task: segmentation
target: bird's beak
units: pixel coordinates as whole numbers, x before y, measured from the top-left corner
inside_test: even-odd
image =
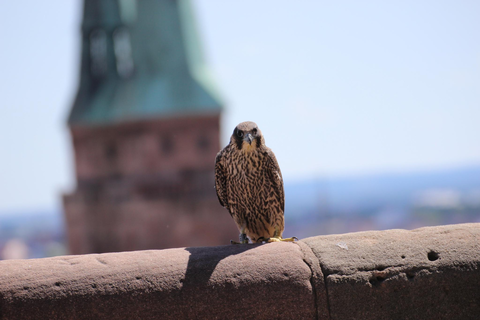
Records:
[[[253,137],[252,134],[249,133],[245,135],[243,140],[251,145],[252,141],[253,141]]]

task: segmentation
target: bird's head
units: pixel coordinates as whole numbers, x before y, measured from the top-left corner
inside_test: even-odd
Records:
[[[249,152],[255,150],[261,146],[264,142],[262,134],[258,127],[255,123],[250,121],[246,121],[239,124],[235,128],[231,138],[231,143],[234,143],[238,149],[245,152]]]

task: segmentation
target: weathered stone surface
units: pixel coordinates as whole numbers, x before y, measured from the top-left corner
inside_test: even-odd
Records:
[[[399,230],[375,231],[307,238],[303,240],[312,250],[318,258],[326,280],[329,307],[331,319],[478,319],[480,315],[480,224],[462,224],[457,225],[423,228],[411,231]]]
[[[364,232],[308,238],[296,243],[276,243],[261,245],[237,245],[71,256],[42,259],[0,261],[0,319],[478,319],[480,314],[480,224],[464,224],[417,229],[412,231],[398,230]]]
[[[315,290],[318,295],[326,297],[325,293],[321,293],[323,277],[317,263],[317,269],[306,264],[304,252],[299,245],[291,243],[275,243],[263,245],[244,245],[172,249],[159,251],[148,251],[70,256],[43,259],[0,261],[0,318],[5,319],[177,319],[267,319],[315,318]],[[312,279],[312,267],[315,271],[316,279]],[[311,253],[307,260],[315,256]],[[313,287],[311,283],[316,283],[318,287]]]

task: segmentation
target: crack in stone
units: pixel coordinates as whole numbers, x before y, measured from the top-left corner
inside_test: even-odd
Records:
[[[3,313],[4,301],[4,297],[3,293],[0,292],[0,319],[3,319]]]
[[[99,262],[99,263],[103,265],[107,265],[107,262],[97,257],[95,257],[95,260]]]
[[[303,254],[303,260],[310,270],[311,273],[310,278],[310,283],[312,288],[312,292],[314,299],[315,315],[315,319],[319,320],[319,308],[318,301],[319,299],[315,282],[315,272],[313,264],[307,257],[306,250],[310,251],[312,258],[313,256],[316,260],[316,256],[308,245],[302,242],[303,243],[295,242],[300,248]],[[323,274],[323,283],[325,288],[326,298],[326,302],[328,315],[328,319],[331,319],[330,311],[330,307],[326,277],[327,277],[320,262],[318,260],[320,269]]]
[[[311,266],[304,257],[303,260],[305,263],[309,268],[311,273],[310,278],[310,282],[312,289],[312,293],[314,297],[315,316],[315,319],[319,320],[318,319],[318,307],[317,296],[316,287],[314,281],[314,271]]]
[[[323,274],[324,279],[324,283],[326,294],[327,302],[328,316],[330,320],[331,318],[331,314],[330,299],[329,290],[327,280],[328,275],[323,265],[322,265],[319,260],[319,264]]]

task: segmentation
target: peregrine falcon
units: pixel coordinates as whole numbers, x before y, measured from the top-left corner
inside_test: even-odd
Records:
[[[240,232],[239,237],[240,243],[257,242],[295,241],[296,237],[283,239],[282,234],[284,230],[284,192],[282,175],[274,153],[265,144],[264,138],[258,126],[254,122],[246,121],[236,126],[230,139],[230,143],[217,154],[215,162],[215,187],[220,204],[227,209],[234,220]]]

